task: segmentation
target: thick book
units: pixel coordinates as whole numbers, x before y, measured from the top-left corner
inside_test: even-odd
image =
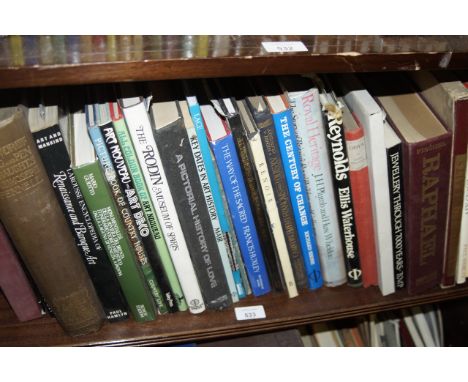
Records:
[[[366,84],[387,113],[387,119],[402,141],[403,147],[403,159],[405,212],[407,263],[407,289],[409,293],[417,293],[434,287],[440,283],[445,245],[445,229],[448,201],[448,184],[450,180],[451,134],[436,117],[411,84],[408,78],[396,73],[385,75],[372,74],[365,77]]]
[[[96,331],[101,327],[104,317],[103,311],[87,272],[51,186],[32,138],[25,115],[26,111],[21,108],[2,108],[0,114],[0,218],[39,290],[53,310],[55,316],[65,331],[71,335],[80,335]]]
[[[114,167],[112,156],[106,146],[106,141],[102,131],[108,127],[112,129],[112,124],[106,104],[89,104],[85,105],[85,110],[88,132],[95,149],[96,154],[117,207],[118,212],[122,223],[139,264],[140,268],[159,311],[163,313],[167,311],[160,287],[153,270],[150,264],[136,224],[131,212],[131,208],[128,202],[128,195],[126,195],[122,186],[121,176],[129,179],[128,172],[117,171]]]
[[[320,288],[323,284],[317,246],[311,218],[310,207],[305,185],[301,162],[299,156],[299,152],[296,140],[292,111],[285,95],[269,95],[265,97],[271,112],[274,123],[284,171],[286,178],[293,211],[301,247],[309,288],[314,289]]]
[[[247,104],[259,131],[267,163],[268,169],[272,182],[274,195],[278,208],[284,233],[296,284],[298,289],[307,288],[308,282],[304,262],[301,251],[300,242],[297,231],[286,181],[286,177],[284,172],[277,138],[273,120],[270,112],[264,100],[261,96],[251,96],[246,98]]]
[[[363,287],[378,286],[377,258],[373,222],[369,180],[368,163],[365,143],[366,139],[363,128],[352,114],[343,99],[339,99],[342,104],[343,122],[346,143],[349,159],[350,178],[354,208],[360,260],[362,272]]]
[[[271,289],[263,256],[249,201],[238,158],[233,137],[227,125],[216,112],[211,105],[202,105],[201,109],[209,141],[214,154],[224,188],[237,237],[253,293],[256,297],[270,292]]]
[[[260,188],[262,199],[262,208],[265,208],[269,226],[272,236],[275,251],[279,261],[279,269],[281,270],[283,279],[290,298],[294,297],[298,295],[297,286],[294,277],[291,261],[289,257],[285,234],[283,230],[276,200],[274,195],[272,182],[270,174],[268,170],[267,160],[264,151],[259,131],[254,122],[247,105],[246,100],[237,101],[240,114],[243,121],[244,133],[248,143],[249,153],[256,172],[256,176]]]
[[[113,197],[96,156],[94,148],[87,131],[86,117],[84,112],[77,111],[72,113],[72,153],[71,158],[72,168],[83,195],[97,231],[101,239],[118,280],[127,303],[133,317],[137,321],[146,321],[155,319],[154,310],[151,295],[147,287],[140,270],[134,252],[122,223]]]
[[[387,163],[387,155],[384,142],[384,114],[382,110],[357,77],[351,74],[330,76],[338,89],[342,90],[344,100],[352,112],[360,122],[363,127],[366,138],[366,152],[368,157],[369,179],[371,194],[372,210],[377,256],[377,265],[379,288],[384,296],[395,292],[394,274],[393,269],[394,257],[392,236],[388,170]]]
[[[2,224],[0,222],[0,289],[1,289],[19,321],[28,321],[42,317],[42,311],[36,295],[33,289],[14,248]]]
[[[177,310],[184,311],[188,309],[174,266],[171,259],[167,245],[164,239],[158,218],[147,188],[125,121],[117,102],[113,102],[108,104],[113,123],[113,127],[124,158],[137,193],[147,225],[150,231],[149,233],[154,241],[156,248],[154,255],[148,258],[161,283],[168,283],[170,289],[164,292],[166,303],[170,310]],[[167,277],[167,281],[163,280]],[[145,233],[141,235],[144,237]]]
[[[331,165],[331,170],[333,175],[334,187],[340,229],[344,250],[348,284],[352,286],[362,286],[362,270],[361,270],[353,203],[351,185],[349,173],[349,160],[345,141],[343,124],[342,111],[333,93],[328,93],[322,90],[320,93],[320,99],[325,120],[325,129],[327,140],[327,144]]]
[[[280,83],[289,101],[293,114],[298,147],[309,201],[320,261],[324,285],[331,287],[346,284],[346,272],[344,263],[343,250],[339,228],[329,159],[324,132],[324,126],[319,97],[319,93],[313,82],[303,77],[296,76],[280,77]]]
[[[117,321],[128,317],[127,306],[111,264],[97,233],[71,167],[70,159],[62,132],[59,126],[59,111],[58,106],[47,106],[39,105],[39,107],[30,108],[28,114],[29,125],[45,169],[58,201],[73,235],[78,249],[86,266],[108,320]]]
[[[192,260],[205,303],[209,309],[224,309],[232,304],[231,294],[227,281],[213,228],[198,175],[197,168],[192,152],[187,130],[191,123],[188,107],[186,101],[169,101],[167,102],[154,102],[151,107],[151,116],[154,123],[154,134],[156,143],[161,154],[161,162],[166,174],[170,174],[167,179],[182,229],[190,250]]]
[[[219,184],[215,166],[210,149],[199,104],[196,96],[190,95],[186,97],[195,130],[197,140],[193,139],[190,141],[198,144],[198,149],[192,143],[192,149],[196,161],[200,164],[200,155],[196,154],[199,150],[203,162],[203,166],[196,166],[203,169],[206,176],[199,170],[199,175],[204,191],[207,204],[210,205],[212,200],[215,210],[210,213],[211,220],[215,231],[221,230],[222,237],[226,251],[238,298],[244,298],[246,295],[246,289],[243,282],[241,271],[243,264],[234,231],[227,215],[223,200],[224,191]],[[193,93],[187,90],[188,95]],[[234,296],[232,302],[236,302]]]
[[[266,264],[270,282],[274,289],[281,291],[284,287],[279,269],[279,261],[274,250],[272,243],[273,242],[266,218],[264,209],[262,205],[258,183],[255,174],[254,166],[250,159],[242,118],[241,120],[234,95],[239,99],[243,98],[242,90],[242,86],[233,86],[234,81],[239,85],[239,79],[216,79],[214,80],[204,80],[205,88],[213,105],[220,116],[224,118],[230,129],[234,139],[239,160],[250,203],[262,250]]]
[[[394,258],[394,277],[395,289],[404,289],[406,286],[406,256],[407,258],[405,243],[405,208],[404,195],[403,172],[403,152],[401,140],[385,120],[384,122],[384,140],[387,153],[387,161],[388,167],[390,204],[391,216],[392,238]]]
[[[410,74],[411,78],[417,85],[421,95],[452,134],[452,139],[451,143],[452,153],[450,160],[450,177],[448,199],[448,209],[446,227],[446,243],[442,279],[440,284],[444,287],[453,286],[457,282],[464,282],[465,276],[455,271],[461,269],[459,251],[460,235],[465,231],[461,230],[465,176],[467,161],[468,129],[468,91],[463,84],[453,73],[422,72]]]
[[[190,312],[196,314],[202,312],[206,309],[190,255],[180,224],[165,172],[162,166],[160,154],[155,141],[150,120],[144,99],[140,97],[135,97],[135,89],[124,85],[120,88],[121,96],[118,101],[122,109],[133,144],[154,206],[175,268]]]

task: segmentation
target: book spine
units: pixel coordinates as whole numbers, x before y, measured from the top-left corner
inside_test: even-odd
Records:
[[[115,321],[127,318],[128,314],[125,301],[121,294],[119,285],[109,260],[96,233],[87,208],[70,165],[70,161],[59,126],[57,125],[33,133],[37,148],[50,182],[75,240],[78,249],[99,297],[108,320]]]
[[[402,146],[401,143],[387,149],[387,162],[389,178],[389,187],[391,214],[393,248],[394,256],[394,263],[395,289],[404,289],[406,286],[406,264],[405,231],[406,233],[404,220],[405,214],[404,190],[403,179],[403,159]]]
[[[443,137],[437,137],[418,144],[406,144],[404,151],[404,185],[406,214],[405,215],[405,225],[407,230],[406,239],[407,253],[412,254],[407,258],[408,270],[407,282],[409,293],[418,293],[436,286],[441,279],[445,241],[445,224],[447,215],[448,193],[447,185],[450,178],[450,164],[451,148],[450,142],[451,136],[448,134]]]
[[[204,163],[198,139],[194,128],[188,128],[187,132],[192,152],[202,189],[212,226],[215,236],[219,252],[226,277],[233,302],[238,302],[239,298],[232,271],[234,266],[232,257],[230,258],[226,247],[223,232],[222,232],[215,206],[212,193]]]
[[[465,175],[464,196],[462,214],[460,228],[460,236],[458,252],[457,277],[457,283],[464,283],[468,274],[468,160],[467,165],[465,169]]]
[[[262,142],[275,197],[279,212],[291,262],[297,287],[298,289],[307,288],[308,281],[301,252],[297,229],[296,228],[290,199],[287,187],[285,174],[283,170],[280,152],[273,121],[270,116],[253,113],[253,116],[259,129]]]
[[[149,261],[158,261],[162,262],[163,272],[157,272],[158,275],[162,275],[168,279],[172,296],[175,300],[175,302],[179,311],[184,311],[188,309],[178,277],[171,259],[170,254],[162,233],[161,227],[152,202],[134,149],[131,140],[127,127],[123,118],[120,118],[113,121],[114,129],[122,151],[124,158],[129,170],[142,206],[145,217],[151,231],[151,234],[156,246],[156,256],[159,257]],[[171,307],[170,301],[171,295],[165,294],[168,307]],[[153,268],[158,270],[158,264]]]
[[[132,141],[147,185],[160,222],[163,233],[186,300],[190,311],[195,314],[205,311],[203,299],[186,243],[180,224],[164,170],[161,164],[161,158],[155,142],[149,118],[144,103],[141,102],[133,106],[122,109]]]
[[[228,134],[225,138],[221,139],[216,142],[210,142],[224,187],[235,230],[253,293],[256,297],[267,293],[271,290],[260,246],[258,237],[248,199],[247,192],[243,179],[232,135]]]
[[[362,271],[363,286],[365,287],[378,285],[377,260],[373,222],[373,218],[369,180],[369,174],[366,150],[366,140],[363,127],[353,130],[345,130],[345,136],[347,149],[349,156],[349,169],[353,203],[354,207],[357,236],[360,260]]]
[[[164,312],[168,309],[164,305],[164,300],[160,288],[153,271],[148,261],[145,249],[143,245],[122,188],[120,179],[115,170],[102,133],[100,127],[96,126],[88,126],[88,130],[89,134],[110,189],[117,206],[120,217],[134,251],[137,260],[140,266],[141,271],[158,308]],[[107,126],[111,127],[113,123],[109,122]],[[103,128],[107,127],[104,125]]]
[[[299,159],[298,151],[294,129],[291,109],[284,110],[284,112],[273,114],[273,118],[274,122],[288,188],[301,247],[301,251],[305,267],[309,288],[314,289],[320,288],[323,284],[315,236],[310,218],[310,212],[309,203],[304,183],[301,163]]]
[[[273,248],[273,240],[271,236],[268,223],[267,223],[255,175],[255,170],[249,156],[246,137],[243,131],[242,121],[240,115],[236,114],[228,117],[228,123],[231,129],[240,163],[243,176],[248,192],[249,201],[252,209],[254,220],[260,239],[260,243],[265,260],[270,281],[274,289],[281,291],[284,290],[284,282],[282,274],[280,272],[280,262],[277,258],[276,253]],[[229,109],[235,109],[232,105]]]
[[[114,201],[108,188],[107,182],[102,173],[98,161],[90,164],[73,168],[76,178],[92,217],[96,228],[101,238],[132,314],[136,321],[149,321],[155,319],[154,311],[151,296],[139,270],[134,253],[121,221]]]
[[[197,103],[190,103],[189,109],[198,139],[199,144],[208,178],[208,181],[212,191],[213,199],[224,239],[229,258],[231,262],[231,267],[234,280],[239,298],[245,298],[246,292],[242,278],[240,269],[242,265],[240,252],[234,232],[225,211],[226,211],[223,201],[224,190],[222,190],[219,184],[211,152],[206,134],[199,104]]]
[[[327,286],[337,286],[346,282],[346,274],[344,262],[344,257],[339,228],[329,160],[324,132],[322,115],[319,98],[318,89],[314,88],[297,97],[288,97],[295,121],[297,140],[304,176],[305,185],[308,193],[312,217],[321,264],[323,282]]]
[[[142,259],[140,261],[144,267],[143,270],[144,274],[149,273],[148,283],[155,299],[160,313],[164,313],[177,311],[173,295],[159,259],[154,241],[152,239],[150,228],[143,211],[142,205],[125,161],[113,127],[113,123],[109,123],[100,127],[105,143],[120,185],[133,218],[132,220],[141,241],[140,247],[142,250],[140,255],[137,251],[137,256]],[[156,273],[158,276],[156,282]]]
[[[349,161],[346,146],[344,139],[344,134],[341,116],[339,119],[336,113],[332,111],[325,111],[325,128],[327,140],[327,146],[331,165],[331,169],[333,176],[335,197],[340,226],[339,224],[345,253],[345,263],[346,267],[348,284],[352,286],[362,286],[362,271],[360,265],[357,237],[355,222],[349,173]]]
[[[257,174],[263,197],[263,204],[265,207],[269,222],[269,225],[272,231],[274,242],[278,256],[287,291],[290,298],[297,296],[298,293],[293,271],[287,248],[285,236],[283,231],[276,201],[274,194],[270,176],[260,136],[258,133],[248,138],[250,151]]]
[[[156,143],[161,154],[161,162],[165,172],[172,175],[167,179],[185,238],[191,249],[190,254],[204,299],[208,309],[223,309],[229,306],[232,302],[229,289],[218,249],[216,240],[209,216],[190,145],[189,138],[182,119],[177,123],[154,131]]]
[[[454,128],[452,132],[452,152],[450,168],[451,170],[451,182],[449,186],[449,208],[446,233],[447,232],[444,264],[441,284],[445,287],[455,285],[456,268],[459,249],[460,234],[464,232],[460,230],[461,226],[465,177],[466,160],[467,156],[468,134],[466,126],[468,125],[468,100],[460,100],[455,102],[454,113]]]
[[[41,309],[36,296],[32,288],[20,262],[17,256],[10,240],[2,224],[0,222],[0,287],[17,317],[21,321],[26,321],[42,317]]]

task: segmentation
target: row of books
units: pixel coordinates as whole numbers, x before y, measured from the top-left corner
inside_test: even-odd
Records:
[[[305,346],[322,347],[438,347],[444,347],[444,334],[442,314],[439,307],[427,305],[399,311],[367,315],[359,318],[339,321],[313,324],[302,329],[301,337]]]
[[[226,308],[251,293],[258,297],[274,289],[286,291],[293,298],[302,290],[347,283],[354,286],[379,285],[384,296],[406,287],[411,294],[442,284],[448,286],[465,279],[467,237],[462,209],[466,166],[468,91],[452,72],[449,82],[440,74],[414,73],[411,77],[401,74],[348,75],[158,82],[152,83],[45,90],[36,97],[29,93],[26,110],[2,108],[1,139],[0,217],[38,287],[59,320],[71,334],[98,328],[101,305],[108,320],[125,319],[129,313],[138,321],[154,320],[157,314],[189,309],[193,313]],[[76,310],[93,305],[77,324]],[[90,284],[83,262],[94,286]]]

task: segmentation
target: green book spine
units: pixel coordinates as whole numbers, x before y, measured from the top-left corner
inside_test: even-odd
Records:
[[[169,281],[170,287],[175,297],[178,309],[183,312],[188,309],[177,274],[173,265],[167,245],[161,231],[160,225],[144,180],[131,140],[130,136],[123,118],[113,120],[114,127],[117,137],[122,150],[123,155],[133,181],[145,215],[150,227],[154,241],[166,275]]]
[[[96,162],[82,166],[73,168],[76,178],[94,222],[105,247],[123,292],[133,316],[136,321],[150,321],[156,318],[151,296],[139,271],[137,262],[127,237],[116,207],[100,168],[98,160]]]

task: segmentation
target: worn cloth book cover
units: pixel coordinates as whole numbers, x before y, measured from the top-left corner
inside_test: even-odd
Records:
[[[9,237],[2,224],[0,222],[0,287],[19,321],[28,321],[42,317],[42,312],[36,295],[26,275],[14,249]]]
[[[71,158],[72,162],[72,168],[95,225],[112,265],[132,315],[136,321],[147,321],[155,318],[151,295],[146,285],[138,265],[137,260],[119,216],[116,205],[95,154],[94,148],[87,131],[86,118],[84,112],[73,112],[72,119],[73,153]]]
[[[59,125],[40,127],[42,117],[39,121],[32,117],[33,113],[39,116],[43,107],[29,109],[30,126],[39,153],[50,181],[71,231],[74,236],[75,242],[89,273],[108,320],[117,321],[128,317],[127,306],[111,264],[97,233],[71,167],[71,163]],[[57,107],[47,107],[47,109],[53,108],[57,109]]]
[[[256,297],[270,292],[271,288],[258,236],[248,198],[245,184],[243,179],[239,161],[237,154],[233,137],[224,121],[217,115],[214,109],[211,105],[203,105],[201,108],[209,141],[219,170],[237,237],[253,293]]]
[[[96,331],[100,328],[104,317],[104,313],[70,231],[48,179],[29,129],[24,110],[20,108],[6,108],[0,110],[0,218],[41,293],[52,308],[57,319],[65,331],[71,335],[80,335]]]
[[[180,224],[165,172],[161,161],[161,157],[155,141],[145,101],[141,98],[134,96],[134,89],[121,88],[122,95],[119,100],[136,153],[154,206],[175,268],[187,303],[191,313],[197,314],[202,312],[206,309],[190,255]]]
[[[207,307],[211,309],[223,309],[232,304],[232,300],[220,256],[216,239],[210,219],[197,171],[190,144],[178,101],[171,101],[167,102],[153,102],[151,109],[151,113],[154,123],[154,130],[155,140],[161,155],[161,162],[166,174],[170,174],[167,179],[178,216],[190,253],[201,290]]]
[[[284,89],[293,113],[297,142],[309,201],[320,261],[323,281],[326,286],[336,286],[346,283],[346,272],[344,263],[343,250],[339,228],[328,153],[326,145],[323,120],[319,98],[319,93],[313,82],[303,77],[295,76],[280,77],[281,85]]]
[[[162,284],[163,278],[167,278],[170,289],[165,295],[166,302],[169,308],[176,308],[182,312],[188,309],[168,248],[163,236],[162,231],[141,170],[126,124],[117,102],[108,103],[113,123],[113,127],[124,158],[137,193],[151,236],[154,241],[156,248],[155,256],[150,256],[149,259]],[[163,268],[158,272],[159,267]],[[171,302],[172,298],[175,301]]]
[[[448,192],[447,184],[450,180],[451,134],[440,122],[407,79],[400,74],[387,75],[374,74],[366,76],[366,84],[386,111],[389,122],[402,141],[403,147],[404,193],[406,212],[405,222],[406,228],[407,267],[408,275],[407,280],[409,293],[417,293],[431,288],[439,284],[441,278],[445,244],[445,226],[447,214]]]
[[[131,214],[130,208],[120,183],[119,177],[113,165],[110,153],[107,149],[104,137],[100,128],[107,126],[112,128],[112,122],[108,119],[107,110],[104,104],[87,104],[85,109],[88,132],[94,147],[110,191],[111,190],[120,219],[126,232],[126,235],[133,249],[133,254],[136,258],[145,281],[156,305],[158,309],[167,310],[163,301],[162,293],[153,271],[148,261],[146,252],[139,234],[134,220]],[[154,314],[157,312],[153,308]]]

